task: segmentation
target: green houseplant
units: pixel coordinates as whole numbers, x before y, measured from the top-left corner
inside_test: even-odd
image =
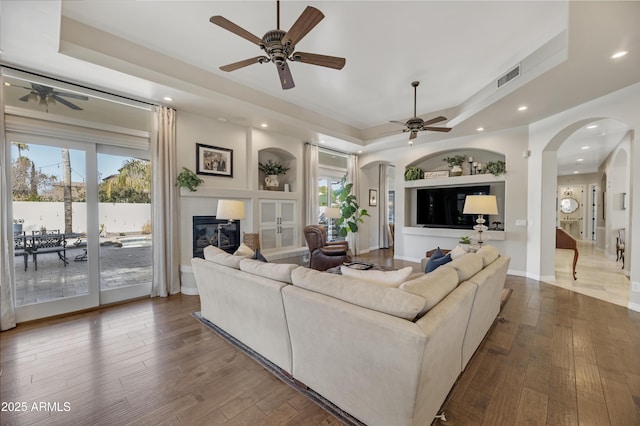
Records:
[[[204,182],[202,179],[197,176],[194,172],[190,170],[185,167],[183,167],[181,172],[178,174],[177,179],[176,186],[181,187],[188,188],[190,192],[195,192],[197,187]]]
[[[485,164],[484,168],[486,172],[490,173],[495,176],[498,176],[506,173],[506,164],[505,162],[501,160],[496,160],[498,161],[490,161]]]
[[[422,169],[416,166],[410,166],[405,169],[404,177],[405,181],[409,181],[421,179],[424,177],[424,173]]]
[[[461,166],[467,159],[466,155],[463,155],[455,155],[451,157],[446,157],[442,160],[447,162],[451,170],[450,172],[450,176],[459,176],[462,174],[462,170]]]
[[[353,187],[352,183],[346,183],[346,177],[343,177],[340,182],[341,188],[336,191],[337,199],[341,215],[341,217],[336,220],[336,225],[338,228],[338,235],[345,238],[349,232],[357,233],[359,229],[359,224],[364,223],[363,217],[370,216],[366,209],[360,208],[355,195],[351,193]]]
[[[290,168],[285,166],[281,163],[277,161],[269,160],[265,163],[259,162],[259,170],[261,171],[266,175],[284,175]]]
[[[461,236],[459,240],[459,244],[471,244],[471,238],[468,236]]]

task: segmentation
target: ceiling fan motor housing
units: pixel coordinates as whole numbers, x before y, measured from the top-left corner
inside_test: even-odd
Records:
[[[295,46],[287,45],[288,46],[283,45],[282,40],[286,33],[285,31],[277,29],[268,31],[263,37],[261,46],[267,53],[271,59],[272,62],[278,66],[282,66],[289,57],[290,53],[288,52],[294,50]]]

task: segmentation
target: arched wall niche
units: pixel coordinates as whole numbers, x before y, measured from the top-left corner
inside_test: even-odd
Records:
[[[258,163],[266,163],[270,160],[281,163],[286,167],[290,168],[285,175],[280,175],[280,190],[284,189],[284,184],[288,184],[291,192],[297,191],[296,179],[298,163],[296,157],[289,152],[281,148],[275,147],[266,147],[258,151]],[[258,172],[258,185],[264,185],[266,175],[261,171]]]
[[[432,153],[419,158],[414,161],[409,163],[406,167],[415,166],[419,167],[425,171],[438,171],[449,170],[449,167],[444,158],[459,155],[464,155],[466,159],[462,166],[463,171],[463,175],[473,174],[471,170],[477,171],[479,167],[474,168],[474,163],[486,164],[489,161],[505,161],[505,154],[492,150],[473,148],[461,148],[452,150],[444,150]]]

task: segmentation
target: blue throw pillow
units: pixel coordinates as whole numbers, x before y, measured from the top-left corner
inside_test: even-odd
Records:
[[[431,272],[436,269],[440,266],[445,264],[451,261],[451,256],[449,252],[447,255],[443,255],[437,258],[435,258],[435,252],[434,255],[430,257],[428,261],[427,262],[425,269],[425,273],[427,273]]]
[[[267,259],[260,253],[259,249],[256,249],[254,254],[253,259],[258,260],[263,262],[268,263]]]

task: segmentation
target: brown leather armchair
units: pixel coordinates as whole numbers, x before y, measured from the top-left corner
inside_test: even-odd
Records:
[[[320,225],[309,225],[304,228],[304,234],[310,254],[310,268],[323,271],[342,264],[342,263],[351,261],[348,251],[348,242],[344,241],[327,242],[327,235],[325,227]]]

